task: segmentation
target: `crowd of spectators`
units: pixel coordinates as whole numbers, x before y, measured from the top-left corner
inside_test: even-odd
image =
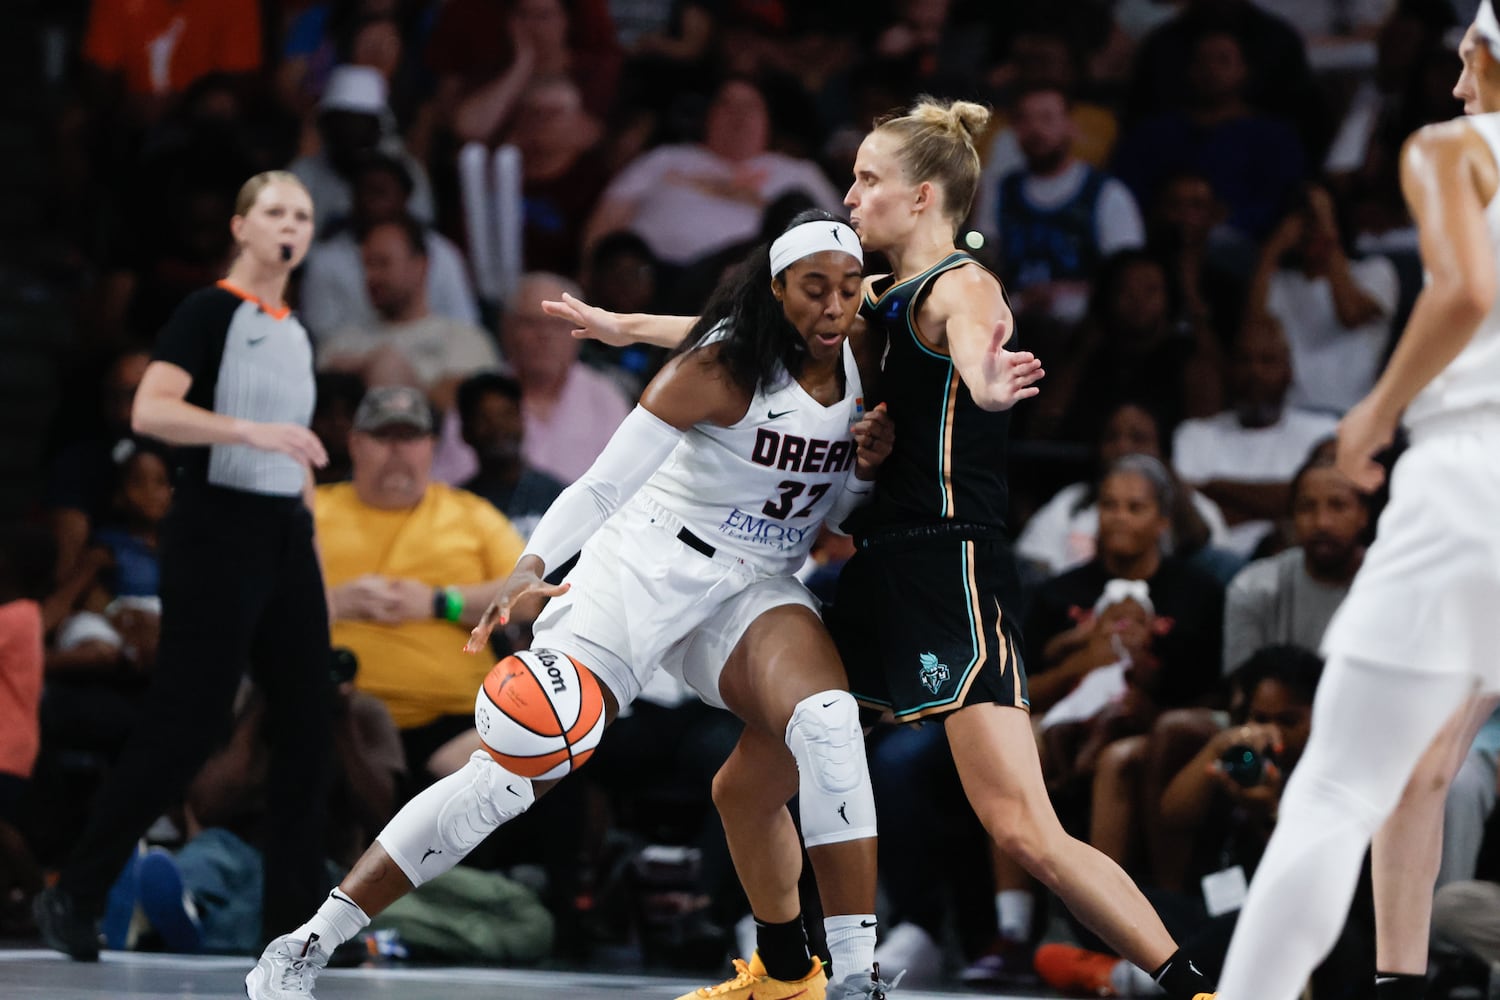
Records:
[[[655,351],[578,342],[539,302],[567,293],[618,311],[694,312],[743,250],[804,206],[839,209],[858,139],[876,117],[926,93],[992,104],[981,187],[961,242],[1006,279],[1021,343],[1047,364],[1040,396],[1016,410],[1010,525],[1028,584],[1026,661],[1044,768],[1063,819],[1159,895],[1179,941],[1213,929],[1235,907],[1199,887],[1203,876],[1253,868],[1307,724],[1318,642],[1373,534],[1379,499],[1362,497],[1333,469],[1326,440],[1387,359],[1422,276],[1395,173],[1401,142],[1414,128],[1459,114],[1455,32],[1474,12],[1465,0],[1017,0],[92,0],[68,39],[67,103],[54,128],[49,201],[79,287],[67,394],[33,515],[0,532],[0,933],[27,933],[26,900],[65,853],[88,794],[119,747],[156,650],[156,531],[171,499],[171,453],[130,433],[129,407],[159,327],[185,294],[220,277],[233,248],[227,223],[239,184],[260,169],[289,168],[312,192],[318,233],[291,296],[315,343],[320,395],[313,425],[331,459],[318,473],[317,525],[332,603],[345,821],[328,853],[335,867],[415,789],[457,768],[477,743],[468,706],[484,667],[458,656],[463,636],[549,502],[590,465],[662,357]],[[743,911],[705,793],[713,762],[732,746],[733,724],[663,685],[599,752],[598,779],[541,807],[472,861],[536,889],[555,922],[560,955],[632,939],[651,956],[718,962]],[[919,788],[931,801],[882,813],[883,963],[932,981],[963,968],[963,978],[1128,993],[1128,978],[1075,927],[1080,946],[1043,947],[1046,908],[1017,867],[993,856],[994,887],[955,886],[951,901],[926,891],[960,867],[932,851],[933,823],[982,860],[989,854],[958,789],[940,726],[871,736],[876,787]],[[253,951],[222,906],[253,869],[260,768],[257,694],[248,690],[211,773],[152,836],[179,853],[143,853],[122,876],[111,942],[149,942],[131,907],[197,892],[195,934],[155,905],[157,946]],[[504,301],[474,268],[459,151],[470,144],[520,151],[522,275]],[[1481,735],[1479,781],[1459,782],[1471,847],[1444,880],[1471,887],[1483,825],[1495,798],[1494,751]],[[1324,975],[1339,983],[1362,967],[1367,927],[1355,919]],[[1253,781],[1217,762],[1232,750],[1261,762]],[[685,847],[667,862],[638,848],[664,839]]]

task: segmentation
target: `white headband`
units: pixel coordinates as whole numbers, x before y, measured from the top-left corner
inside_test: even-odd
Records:
[[[1497,19],[1491,0],[1482,0],[1475,17],[1474,25],[1477,32],[1496,59],[1500,59],[1500,20]]]
[[[793,263],[815,253],[826,251],[839,251],[853,256],[863,266],[862,252],[858,237],[848,225],[835,221],[814,221],[801,224],[782,234],[770,246],[770,268],[773,278]]]
[[[1093,610],[1095,615],[1101,614],[1111,606],[1132,599],[1150,615],[1154,615],[1154,608],[1150,595],[1149,586],[1146,581],[1117,578],[1109,580],[1096,603]]]

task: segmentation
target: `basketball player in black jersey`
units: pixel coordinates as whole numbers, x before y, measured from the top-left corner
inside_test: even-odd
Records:
[[[922,100],[907,114],[880,122],[861,145],[846,203],[864,248],[884,252],[894,271],[864,280],[864,330],[850,335],[858,350],[886,357],[879,391],[896,425],[894,448],[877,481],[874,500],[851,525],[860,547],[843,572],[829,622],[857,698],[899,721],[943,721],[969,802],[997,844],[1063,900],[1080,920],[1125,958],[1151,973],[1171,998],[1189,1000],[1210,985],[1177,946],[1139,890],[1113,861],[1063,831],[1047,795],[1032,732],[1017,625],[1010,619],[1020,585],[1004,525],[1007,409],[1036,394],[1043,369],[1030,353],[1007,349],[1015,327],[1000,281],[968,255],[954,250],[956,229],[969,210],[980,172],[974,140],[988,122],[989,110],[975,103]],[[676,317],[616,316],[567,297],[545,308],[576,323],[575,334],[614,342],[676,343],[692,321]],[[757,797],[759,782],[746,782],[736,795]]]

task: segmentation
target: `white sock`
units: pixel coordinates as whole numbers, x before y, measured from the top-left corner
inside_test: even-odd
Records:
[[[1034,898],[1028,890],[1003,890],[996,893],[996,908],[999,931],[1001,938],[1010,942],[1024,942],[1031,938]]]
[[[337,947],[352,938],[370,923],[370,919],[359,905],[339,888],[335,888],[310,920],[290,934],[296,940],[307,941],[313,933],[318,936],[318,942],[325,952],[331,953]]]
[[[830,981],[841,980],[852,974],[870,971],[873,965],[876,936],[876,918],[874,914],[852,914],[826,917],[824,921],[825,933],[830,954]]]

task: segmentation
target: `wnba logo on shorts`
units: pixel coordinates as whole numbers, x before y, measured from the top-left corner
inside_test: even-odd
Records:
[[[934,653],[923,653],[918,655],[921,666],[919,673],[919,682],[933,694],[937,694],[940,689],[950,678],[950,671],[948,666],[940,662]]]

